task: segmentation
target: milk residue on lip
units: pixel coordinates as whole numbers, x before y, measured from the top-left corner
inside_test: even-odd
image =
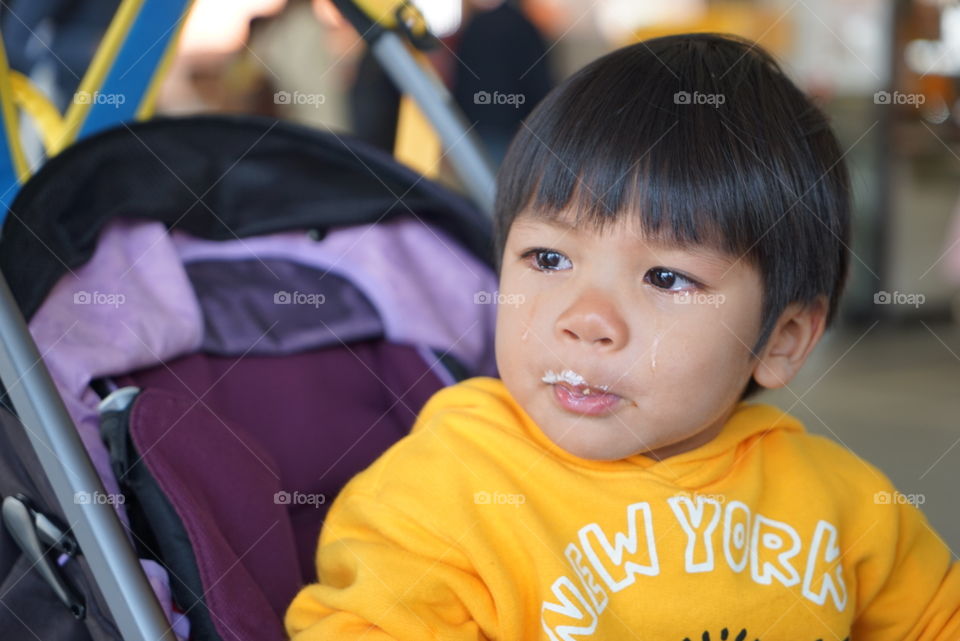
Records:
[[[548,370],[542,378],[542,382],[552,384],[563,382],[567,383],[573,386],[577,386],[586,385],[592,389],[597,389],[606,392],[610,388],[606,385],[598,386],[590,386],[582,376],[570,369],[565,369],[558,374],[552,370]]]

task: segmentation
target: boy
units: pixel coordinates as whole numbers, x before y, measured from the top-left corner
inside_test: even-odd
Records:
[[[442,390],[429,399],[410,434],[349,483],[333,504],[322,532],[317,562],[320,582],[302,589],[286,615],[287,632],[297,641],[364,639],[527,639],[784,640],[959,640],[960,636],[960,567],[915,507],[889,499],[896,491],[877,469],[772,406],[745,402],[757,389],[788,385],[832,319],[848,267],[849,185],[841,151],[822,113],[790,82],[767,54],[745,42],[717,34],[663,37],[615,51],[584,68],[546,97],[517,135],[498,177],[497,235],[502,303],[498,309],[496,355],[501,379],[475,378]]]

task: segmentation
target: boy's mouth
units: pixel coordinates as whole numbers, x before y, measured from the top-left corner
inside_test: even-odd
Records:
[[[582,376],[571,370],[567,369],[557,374],[552,370],[548,370],[541,380],[553,386],[553,396],[562,409],[573,413],[594,416],[601,416],[612,412],[624,399],[615,393],[611,392],[608,385],[590,385]]]
[[[611,393],[610,386],[606,385],[590,385],[588,381],[582,376],[576,372],[570,369],[564,369],[558,374],[551,369],[546,371],[541,380],[546,383],[551,384],[565,384],[570,388],[581,394],[588,395],[592,393],[596,394]]]

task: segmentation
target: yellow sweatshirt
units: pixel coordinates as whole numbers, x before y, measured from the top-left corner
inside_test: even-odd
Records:
[[[960,566],[920,512],[875,468],[828,439],[806,433],[800,422],[770,405],[741,403],[720,434],[708,444],[658,462],[641,454],[617,461],[591,461],[569,454],[551,442],[495,378],[473,378],[437,392],[424,407],[412,431],[348,484],[332,505],[320,537],[317,559],[319,582],[302,588],[285,615],[286,629],[295,641],[474,640],[811,641],[934,641],[960,641]]]

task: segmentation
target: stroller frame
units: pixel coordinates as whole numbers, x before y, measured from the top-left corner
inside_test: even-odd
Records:
[[[39,544],[41,540],[59,549],[81,549],[122,637],[131,641],[175,641],[174,634],[116,514],[109,502],[77,501],[77,495],[104,496],[104,486],[64,405],[4,275],[0,272],[0,377],[68,522],[64,532],[31,510],[19,497],[6,497],[3,510],[4,520],[19,532],[15,536],[60,598],[82,619],[83,603],[73,600],[69,589]],[[477,204],[489,214],[493,204],[494,174],[442,85],[416,62],[403,38],[419,48],[429,45],[431,38],[421,15],[407,0],[335,0],[338,7],[364,37],[395,82],[412,95],[439,132],[452,161]],[[188,0],[124,0],[92,67],[81,86],[84,92],[109,87],[123,60],[137,55],[135,36],[143,36],[156,10],[182,18],[191,4]],[[15,117],[10,91],[3,91],[4,125],[0,141],[9,153],[0,167],[4,193],[0,203],[4,211],[29,172],[22,157],[15,128],[9,126]],[[121,87],[139,98],[129,116],[144,117],[150,114],[156,86],[175,44],[179,29],[167,29],[151,48],[162,42],[147,73],[138,75],[135,88],[128,81]],[[124,120],[122,116],[101,118],[88,107],[75,106],[66,123],[52,123],[74,135],[61,137],[60,146]],[[8,88],[6,62],[0,42],[0,57],[3,87]],[[142,10],[146,5],[154,5],[154,13]]]

